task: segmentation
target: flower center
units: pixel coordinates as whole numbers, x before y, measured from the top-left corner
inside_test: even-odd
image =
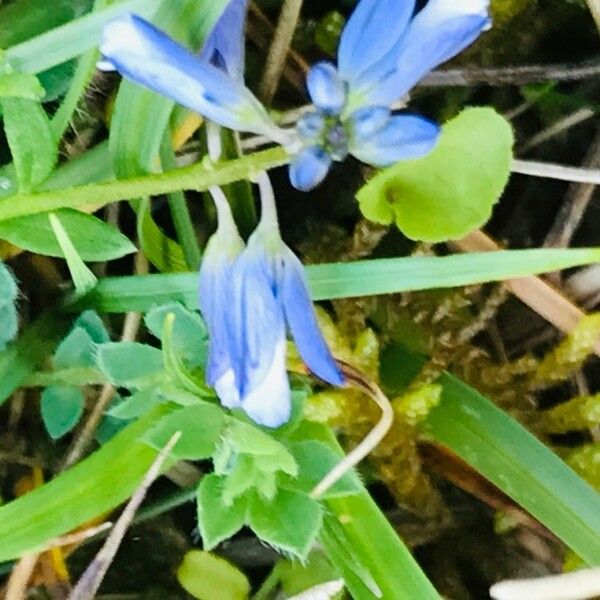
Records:
[[[317,145],[327,152],[334,161],[342,161],[349,155],[349,137],[344,124],[338,115],[328,115],[320,111],[316,111],[307,113],[301,117],[297,124],[297,132],[302,141],[307,145]]]

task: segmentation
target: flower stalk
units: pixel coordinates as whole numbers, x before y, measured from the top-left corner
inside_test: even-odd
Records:
[[[170,193],[180,190],[205,191],[214,186],[221,186],[241,180],[253,178],[256,173],[288,164],[291,158],[284,148],[280,146],[245,156],[238,159],[216,164],[202,162],[158,174],[150,174],[127,179],[34,193],[16,194],[0,201],[0,221],[65,208],[76,208],[92,205],[98,208],[111,203],[134,197],[150,196]]]

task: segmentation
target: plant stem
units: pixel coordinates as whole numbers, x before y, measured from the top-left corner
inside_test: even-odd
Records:
[[[190,270],[195,270],[199,267],[201,259],[201,253],[193,224],[187,204],[185,196],[182,191],[174,191],[168,195],[168,204],[178,240],[182,248],[187,266]],[[161,161],[164,168],[171,169],[175,168],[175,157],[170,140],[167,136],[161,148]]]
[[[200,163],[159,174],[152,174],[121,180],[87,185],[71,188],[28,194],[17,194],[0,202],[0,220],[41,213],[62,208],[90,205],[100,207],[109,203],[125,199],[169,193],[184,190],[204,191],[212,186],[225,184],[252,177],[255,173],[288,164],[289,156],[284,148],[276,147],[271,149],[215,165]]]

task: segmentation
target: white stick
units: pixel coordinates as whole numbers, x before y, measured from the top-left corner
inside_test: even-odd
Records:
[[[520,580],[509,580],[493,585],[489,591],[494,600],[586,600],[600,595],[600,568],[594,568],[558,575],[534,579]]]
[[[538,177],[580,183],[586,183],[600,185],[600,169],[593,169],[567,166],[551,163],[532,161],[527,161],[515,159],[512,164],[512,172],[527,175]]]

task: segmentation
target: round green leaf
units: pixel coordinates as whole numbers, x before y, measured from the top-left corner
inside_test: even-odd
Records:
[[[509,178],[514,138],[510,124],[491,108],[468,108],[444,126],[438,145],[430,154],[418,160],[402,161],[378,174],[357,195],[362,213],[370,220],[386,224],[394,221],[402,232],[411,239],[429,242],[439,242],[460,238],[484,224],[490,217],[494,205],[499,198]]]
[[[70,431],[78,422],[83,412],[84,404],[84,397],[82,392],[79,388],[63,386],[53,386],[48,388],[42,393],[41,402],[41,413],[44,424],[50,436],[54,439],[58,439]]]
[[[131,241],[114,227],[95,217],[73,209],[62,209],[55,212],[80,257],[85,261],[104,261],[119,258],[136,250]],[[7,220],[0,223],[0,239],[4,239],[16,246],[29,251],[48,256],[63,257],[63,253],[52,228],[47,214],[41,213]]]
[[[222,558],[207,552],[193,550],[187,553],[177,571],[177,578],[182,587],[195,598],[202,600],[243,600],[249,597],[250,585],[245,575],[234,566]]]

